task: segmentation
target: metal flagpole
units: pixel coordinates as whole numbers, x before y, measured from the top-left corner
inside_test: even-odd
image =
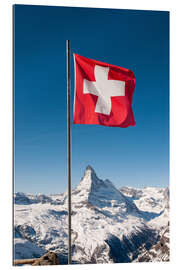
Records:
[[[66,40],[66,47],[67,75],[67,167],[68,187],[68,264],[71,264],[71,105],[70,86],[70,41],[68,40]]]

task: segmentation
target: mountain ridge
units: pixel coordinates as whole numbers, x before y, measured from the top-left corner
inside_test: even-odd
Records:
[[[139,191],[135,190],[133,191],[124,187],[118,190],[110,180],[102,180],[98,178],[94,169],[88,165],[80,182],[72,192],[72,253],[73,261],[77,263],[101,263],[124,262],[130,262],[137,259],[140,254],[142,247],[144,247],[143,253],[147,251],[159,241],[161,231],[168,220],[168,207],[166,207],[167,215],[162,216],[160,212],[164,209],[163,198],[166,197],[169,201],[168,190],[162,189],[148,189]],[[40,248],[47,251],[56,251],[66,264],[67,254],[67,237],[68,229],[67,218],[68,214],[67,209],[67,193],[46,196],[42,194],[36,195],[27,195],[23,193],[15,193],[15,229],[16,233],[15,242],[15,251],[17,241],[28,241]],[[162,222],[162,227],[157,226],[158,222]]]

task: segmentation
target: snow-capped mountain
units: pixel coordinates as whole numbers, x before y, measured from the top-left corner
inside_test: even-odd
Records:
[[[141,189],[132,188],[128,187],[123,187],[119,190],[132,201],[133,201],[141,213],[147,221],[149,226],[150,226],[156,229],[161,230],[165,228],[168,224],[169,220],[169,188],[164,188],[148,187]]]
[[[41,194],[35,195],[27,194],[20,192],[14,194],[14,203],[18,205],[22,205],[36,204],[40,203],[44,204],[48,203],[56,205],[63,204],[63,200],[65,195],[64,194],[52,195],[49,196]]]
[[[135,203],[138,208],[139,209],[143,211],[158,213],[162,211],[165,206],[167,200],[169,199],[168,194],[168,189],[161,188],[155,187],[146,187],[141,189],[139,188],[123,187],[119,189],[124,195],[128,197]]]
[[[108,180],[104,181],[98,178],[92,167],[88,166],[79,184],[72,192],[72,257],[74,262],[79,263],[102,263],[125,262],[131,262],[137,259],[141,251],[145,252],[149,250],[159,241],[161,228],[157,228],[157,223],[156,219],[160,218],[168,222],[168,215],[161,217],[165,210],[168,213],[168,208],[164,201],[165,193],[168,201],[167,190],[155,188],[135,189],[124,187],[119,190]],[[15,258],[24,257],[23,251],[23,245],[28,246],[30,242],[33,246],[30,250],[28,257],[38,257],[41,252],[49,250],[57,252],[60,257],[60,263],[66,263],[68,238],[67,231],[67,193],[47,196],[43,195],[29,195],[22,193],[15,193],[15,213],[14,217],[15,237]],[[20,242],[22,245],[22,249],[20,252]]]

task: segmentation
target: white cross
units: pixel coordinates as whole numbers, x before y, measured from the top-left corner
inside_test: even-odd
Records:
[[[101,113],[106,115],[110,115],[111,109],[111,97],[116,96],[125,96],[125,81],[115,80],[108,80],[109,67],[105,67],[97,65],[95,65],[94,73],[95,75],[95,81],[91,81],[84,79],[83,84],[83,93],[86,94],[92,94],[98,96],[97,103],[96,102],[95,112],[97,113]]]

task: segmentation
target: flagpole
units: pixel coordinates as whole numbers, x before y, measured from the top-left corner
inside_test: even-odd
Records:
[[[68,40],[66,40],[66,49],[67,77],[67,168],[68,188],[68,264],[71,264],[71,106],[70,79],[70,41]]]

